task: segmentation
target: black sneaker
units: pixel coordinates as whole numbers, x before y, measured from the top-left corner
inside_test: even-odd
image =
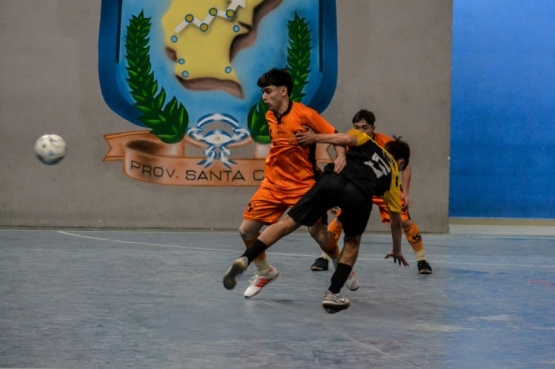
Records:
[[[422,261],[418,261],[417,265],[419,274],[432,274],[432,269],[428,262],[425,260],[420,260]]]
[[[329,268],[329,262],[326,258],[320,257],[315,260],[316,261],[312,264],[311,269],[313,271],[327,271]]]

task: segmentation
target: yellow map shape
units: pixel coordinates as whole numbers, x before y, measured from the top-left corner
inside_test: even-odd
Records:
[[[239,80],[231,65],[231,50],[233,41],[239,36],[248,33],[253,25],[253,17],[255,8],[265,0],[173,0],[169,8],[162,18],[162,24],[165,36],[165,44],[168,54],[175,62],[174,74],[187,86],[186,82],[203,79],[231,82],[238,85],[238,90],[241,91]],[[200,89],[210,89],[206,87],[196,87]],[[234,94],[242,96],[240,92]]]

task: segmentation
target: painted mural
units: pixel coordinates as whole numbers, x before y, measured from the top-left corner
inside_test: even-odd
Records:
[[[99,79],[104,100],[114,113],[130,122],[130,131],[105,134],[109,149],[103,161],[122,161],[124,174],[134,179],[163,185],[196,186],[257,186],[263,178],[263,166],[270,142],[265,116],[266,108],[256,82],[259,76],[274,67],[287,68],[294,78],[293,101],[300,101],[320,112],[327,107],[335,91],[337,75],[337,45],[335,0],[180,0],[149,1],[130,0],[103,0],[99,36]],[[317,155],[322,162],[330,159],[323,146]]]

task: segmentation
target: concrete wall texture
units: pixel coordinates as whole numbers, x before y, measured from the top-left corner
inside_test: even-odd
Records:
[[[73,227],[171,228],[236,229],[240,223],[244,209],[256,187],[216,187],[166,186],[136,181],[124,175],[121,162],[102,161],[108,150],[105,134],[132,130],[128,122],[111,111],[101,95],[98,73],[98,36],[100,17],[100,3],[81,0],[5,0],[0,3],[0,37],[3,55],[0,61],[0,120],[2,128],[0,139],[0,226]],[[338,71],[336,92],[323,116],[341,131],[348,130],[353,113],[364,107],[375,112],[377,130],[389,134],[402,135],[412,146],[413,179],[411,186],[411,215],[424,232],[448,232],[450,104],[452,0],[350,0],[337,2]],[[68,142],[68,155],[59,165],[45,166],[34,157],[33,146],[35,140],[44,133],[57,133]],[[368,230],[384,230],[375,211]]]

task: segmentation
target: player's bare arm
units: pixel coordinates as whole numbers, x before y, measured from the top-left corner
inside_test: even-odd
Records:
[[[346,154],[345,146],[352,142],[350,135],[341,133],[327,134],[321,133],[317,133],[309,127],[306,127],[306,131],[296,133],[296,137],[300,145],[308,145],[316,143],[328,143],[333,145],[337,155],[334,160],[334,171],[339,174],[345,167],[347,163],[345,154]],[[356,144],[356,139],[354,139],[354,144]]]
[[[390,218],[390,225],[392,237],[393,244],[392,251],[386,254],[385,259],[393,258],[394,263],[398,263],[400,265],[409,266],[409,265],[401,251],[401,241],[402,237],[401,220],[401,216],[399,212],[389,212]]]
[[[297,132],[296,137],[300,145],[307,145],[317,143],[326,143],[335,145],[348,146],[356,146],[357,142],[357,138],[345,133],[331,133],[333,134],[317,133],[307,127],[307,130],[303,132]]]
[[[412,173],[411,166],[410,162],[403,170],[402,173],[402,177],[403,191],[402,195],[405,201],[405,208],[408,208],[410,204],[409,196],[411,179]]]
[[[345,146],[339,145],[334,145],[334,148],[336,152],[336,156],[334,160],[334,172],[339,173],[346,167],[347,163],[346,156],[346,151]]]

